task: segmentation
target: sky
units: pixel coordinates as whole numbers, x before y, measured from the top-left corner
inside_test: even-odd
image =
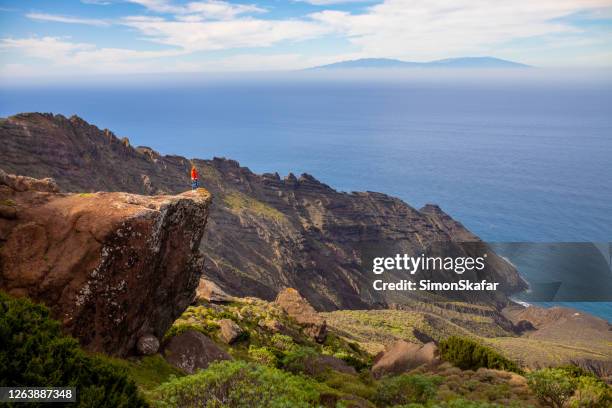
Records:
[[[292,70],[357,58],[394,58],[410,61],[423,61],[466,56],[493,56],[541,67],[574,67],[591,68],[612,67],[612,0],[257,0],[235,1],[206,0],[0,0],[0,80],[26,76],[157,73],[174,72],[207,72]]]

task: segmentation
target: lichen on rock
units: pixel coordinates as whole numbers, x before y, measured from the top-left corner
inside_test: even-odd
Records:
[[[211,197],[206,191],[188,192],[173,196],[141,196],[123,193],[59,194],[54,182],[1,174],[0,178],[0,202],[14,202],[15,216],[0,219],[0,289],[17,296],[27,296],[48,305],[56,318],[62,321],[66,332],[76,337],[89,350],[122,356],[134,353],[138,339],[145,335],[152,335],[159,339],[192,301],[202,272],[204,258],[200,245],[209,212]]]

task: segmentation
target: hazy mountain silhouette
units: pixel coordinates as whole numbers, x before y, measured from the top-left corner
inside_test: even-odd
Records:
[[[321,66],[314,67],[309,69],[332,69],[377,68],[487,68],[527,68],[531,66],[515,62],[492,57],[463,57],[461,58],[453,58],[438,60],[427,62],[413,62],[394,59],[382,58],[366,58],[339,62]]]

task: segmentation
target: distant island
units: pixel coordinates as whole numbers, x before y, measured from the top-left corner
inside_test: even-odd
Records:
[[[365,58],[338,62],[326,65],[309,68],[311,70],[344,69],[367,68],[367,69],[402,68],[479,68],[487,69],[496,68],[530,68],[531,66],[524,64],[502,59],[491,57],[462,57],[460,58],[454,58],[444,59],[426,62],[416,62],[404,61],[396,59],[380,58]]]

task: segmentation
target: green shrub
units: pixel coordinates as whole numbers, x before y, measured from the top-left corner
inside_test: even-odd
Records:
[[[503,356],[491,348],[484,346],[470,339],[454,336],[452,336],[440,342],[439,346],[440,354],[443,359],[464,370],[476,370],[481,367],[495,369],[510,371],[521,373],[521,369],[517,364]]]
[[[405,374],[397,376],[384,378],[380,381],[373,399],[374,402],[382,406],[389,406],[412,403],[426,403],[436,395],[437,387],[443,380],[438,376],[432,376],[416,374],[410,375]]]
[[[224,361],[211,364],[207,369],[192,375],[175,379],[161,385],[157,390],[156,405],[160,407],[199,407],[220,408],[224,407],[239,408],[264,408],[313,407],[318,405],[320,395],[315,382],[302,377],[293,375],[274,368],[241,361]]]
[[[597,377],[593,373],[586,370],[576,365],[571,364],[569,365],[565,365],[557,367],[556,368],[563,370],[569,376],[573,378],[577,378],[585,376],[586,377]]]
[[[323,354],[331,355],[342,360],[359,371],[371,367],[371,357],[366,353],[362,351],[358,344],[347,342],[336,335],[332,333],[329,333],[324,343],[322,350]]]
[[[312,371],[310,366],[313,361],[316,361],[318,354],[315,349],[308,347],[296,347],[285,354],[281,364],[283,368],[293,373],[307,373]]]
[[[554,368],[547,368],[527,374],[527,378],[529,386],[541,403],[547,406],[555,408],[562,408],[573,394],[577,387],[578,380],[568,375],[564,369]]]
[[[149,356],[145,356],[135,359],[125,359],[104,357],[109,361],[124,368],[127,372],[129,376],[137,385],[146,397],[149,396],[150,392],[164,382],[169,380],[174,377],[178,377],[186,375],[183,371],[173,366],[169,363],[159,354]]]
[[[78,406],[87,407],[143,407],[147,405],[143,398],[139,395],[135,384],[128,378],[125,369],[100,356],[90,356],[81,350],[76,340],[62,335],[59,322],[51,319],[48,308],[23,298],[16,299],[0,292],[0,386],[71,386],[77,389]]]
[[[579,377],[577,387],[574,395],[570,400],[568,405],[572,408],[606,408],[612,406],[612,388],[602,381],[591,375]]]
[[[173,337],[181,334],[188,330],[193,330],[198,331],[205,335],[210,337],[213,334],[218,330],[220,326],[213,322],[205,322],[200,323],[196,324],[190,323],[181,323],[183,322],[176,323],[170,327],[164,336],[162,341],[166,341]]]
[[[347,395],[356,396],[367,399],[372,399],[376,390],[374,383],[363,381],[359,376],[338,372],[339,371],[328,370],[325,374],[323,380],[326,385]]]
[[[271,350],[266,347],[257,347],[251,344],[248,351],[248,356],[254,361],[261,364],[269,366],[277,366],[278,360],[276,356]]]
[[[286,352],[292,350],[295,346],[293,339],[289,336],[277,333],[272,336],[270,341],[271,345],[279,350]]]

